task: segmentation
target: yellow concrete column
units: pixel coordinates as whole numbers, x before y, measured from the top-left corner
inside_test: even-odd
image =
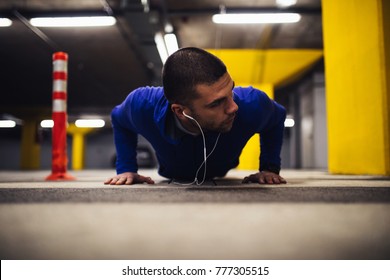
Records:
[[[331,0],[322,0],[326,89],[328,128],[329,172],[334,173],[359,174],[375,174],[390,175],[390,145],[389,141],[390,121],[389,85],[390,81],[390,18],[390,5],[388,0],[372,0],[368,1],[354,0],[335,1]]]
[[[69,125],[66,131],[72,135],[72,169],[75,170],[80,170],[84,169],[85,147],[85,135],[93,131],[95,129],[91,128],[81,128],[77,127],[73,124],[69,124]]]
[[[228,49],[208,50],[220,58],[225,63],[232,78],[237,86],[252,86],[262,90],[272,98],[274,97],[274,88],[288,84],[300,77],[316,62],[321,59],[323,54],[322,50],[313,50],[309,49],[299,50],[284,49],[272,50],[246,49],[247,50]],[[255,135],[249,140],[240,157],[239,169],[251,169],[257,170],[259,166],[259,156],[260,152],[259,135]]]
[[[30,170],[35,170],[40,168],[40,147],[38,129],[38,122],[35,120],[31,120],[25,119],[22,128],[21,151],[21,169]]]

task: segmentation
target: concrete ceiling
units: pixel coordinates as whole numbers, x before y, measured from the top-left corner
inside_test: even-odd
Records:
[[[219,11],[222,4],[227,12],[238,11],[276,11],[281,9],[276,6],[275,0],[202,0],[193,1],[173,0],[152,0],[148,1],[134,0],[1,0],[0,4],[0,17],[10,17],[14,23],[9,27],[0,29],[0,91],[1,97],[0,114],[9,113],[23,116],[23,112],[42,112],[46,114],[51,113],[52,67],[51,55],[56,51],[66,51],[69,55],[68,108],[69,114],[89,113],[108,114],[113,106],[121,102],[130,91],[139,86],[160,84],[161,62],[154,41],[155,32],[162,31],[166,22],[171,24],[178,38],[180,47],[193,46],[204,48],[264,49],[287,48],[301,49],[305,48],[322,49],[321,0],[298,0],[297,4],[285,10],[299,12],[302,16],[301,22],[291,24],[227,26],[216,25],[211,20],[211,16]],[[118,23],[112,27],[90,28],[34,28],[28,24],[28,19],[34,16],[81,15],[97,15],[110,14],[116,17]]]

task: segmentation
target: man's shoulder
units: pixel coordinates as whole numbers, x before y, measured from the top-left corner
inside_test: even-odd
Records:
[[[263,91],[259,89],[250,86],[248,87],[235,87],[233,91],[234,91],[235,95],[236,98],[245,104],[253,104],[253,102],[257,101],[261,103],[261,101],[265,101],[269,99],[268,95]]]
[[[166,103],[166,99],[164,95],[164,92],[162,87],[140,87],[130,92],[130,93],[127,97],[124,102],[125,107],[129,106],[134,109],[139,107],[143,107],[145,109],[149,107],[154,107],[158,104],[162,105]]]
[[[124,101],[113,109],[112,114],[113,118],[130,120],[134,127],[138,127],[138,124],[143,123],[147,120],[158,119],[162,118],[165,113],[168,106],[168,102],[165,97],[163,91],[163,87],[139,87],[128,94],[128,95]]]
[[[159,98],[164,97],[164,92],[162,87],[144,86],[146,87],[140,87],[132,91],[129,95],[133,97],[134,98],[142,99],[151,100],[151,98]]]
[[[165,103],[167,103],[162,87],[139,87],[130,92],[127,96],[123,102],[114,108],[115,111],[128,111],[135,112],[139,111],[152,109],[158,107],[165,106]]]

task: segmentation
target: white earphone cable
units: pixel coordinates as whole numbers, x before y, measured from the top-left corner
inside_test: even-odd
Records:
[[[219,133],[216,140],[212,150],[211,151],[207,156],[207,150],[204,132],[203,131],[200,125],[194,118],[187,115],[183,112],[183,115],[192,120],[196,123],[200,130],[202,136],[204,149],[203,147],[203,150],[204,160],[197,170],[195,176],[194,180],[190,183],[180,183],[173,180],[173,183],[179,185],[187,186],[195,184],[199,186],[203,184],[205,180],[206,176],[207,168],[207,160],[214,151],[216,147],[220,137],[221,133]],[[204,164],[203,180],[200,183],[198,179],[198,174],[201,169]]]

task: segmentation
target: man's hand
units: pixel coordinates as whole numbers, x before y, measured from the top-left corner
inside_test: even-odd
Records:
[[[286,180],[282,177],[275,173],[267,171],[263,171],[256,173],[246,177],[243,179],[242,183],[248,183],[253,182],[251,183],[268,184],[285,184]]]
[[[128,172],[124,172],[126,173],[119,174],[106,180],[103,184],[118,185],[122,185],[141,184],[145,183],[150,184],[154,184],[154,182],[150,177],[146,177],[138,174],[139,173]]]

